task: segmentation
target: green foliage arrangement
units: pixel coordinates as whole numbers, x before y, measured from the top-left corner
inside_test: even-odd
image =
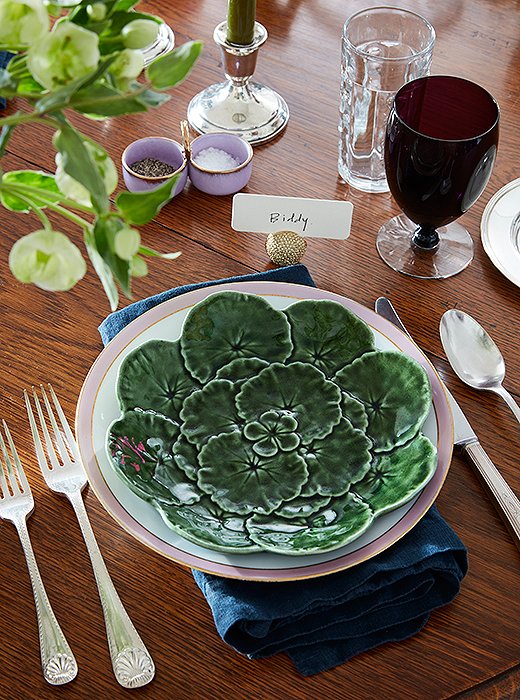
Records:
[[[4,156],[14,130],[30,123],[43,124],[51,130],[49,140],[56,152],[56,173],[50,174],[35,170],[0,171],[0,202],[8,210],[36,215],[40,228],[16,240],[9,257],[10,270],[18,280],[52,291],[68,291],[84,276],[87,266],[83,253],[64,233],[55,229],[46,212],[56,212],[81,227],[87,255],[100,279],[113,311],[119,304],[119,290],[130,297],[132,278],[147,274],[146,257],[176,258],[178,253],[161,254],[143,245],[137,227],[148,223],[171,198],[177,180],[173,177],[151,193],[120,193],[112,203],[110,196],[116,188],[118,179],[114,162],[100,144],[82,134],[68,119],[69,110],[97,120],[138,113],[160,106],[172,97],[165,92],[178,85],[190,72],[202,48],[200,41],[187,42],[145,67],[142,49],[154,43],[162,19],[135,10],[135,0],[53,0],[0,0],[0,49],[14,54],[6,68],[0,70],[0,96],[21,106],[19,110],[0,119],[0,159]]]

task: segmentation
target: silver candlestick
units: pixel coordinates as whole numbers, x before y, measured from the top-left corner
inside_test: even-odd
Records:
[[[198,133],[223,132],[239,135],[252,144],[258,144],[270,140],[284,129],[289,118],[289,109],[284,99],[271,88],[251,80],[255,70],[258,50],[267,40],[268,32],[262,24],[255,22],[253,41],[247,45],[232,44],[227,39],[227,22],[223,21],[214,29],[214,40],[221,49],[226,81],[212,85],[199,93],[189,102],[187,116],[190,124]]]

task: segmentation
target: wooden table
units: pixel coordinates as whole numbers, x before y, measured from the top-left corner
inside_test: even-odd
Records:
[[[310,239],[304,261],[319,287],[344,295],[371,308],[378,295],[389,295],[417,341],[460,402],[484,446],[514,490],[520,495],[520,430],[501,399],[465,388],[448,367],[438,335],[439,318],[446,309],[459,306],[490,329],[507,362],[506,388],[520,396],[519,290],[491,264],[478,236],[482,211],[494,192],[519,175],[520,133],[519,127],[520,19],[517,2],[477,0],[402,0],[401,5],[420,12],[431,20],[437,32],[432,72],[454,74],[479,82],[495,95],[501,107],[501,137],[497,164],[485,193],[462,220],[473,234],[476,258],[465,272],[445,281],[421,281],[396,274],[379,259],[374,239],[381,223],[399,211],[389,194],[369,195],[350,189],[336,176],[340,33],[347,14],[377,3],[357,0],[258,0],[258,18],[269,30],[269,41],[260,53],[256,77],[279,91],[290,105],[291,117],[285,134],[255,150],[254,168],[247,192],[348,200],[354,203],[352,236],[346,241]],[[207,605],[189,571],[145,548],[119,527],[90,491],[84,496],[92,523],[117,589],[156,662],[158,674],[152,684],[134,693],[134,697],[187,699],[390,698],[434,700],[457,697],[520,698],[520,554],[468,463],[456,453],[437,503],[441,513],[468,546],[470,570],[454,603],[432,615],[427,627],[411,640],[370,651],[335,669],[304,680],[284,655],[253,663],[226,646],[218,637]],[[71,421],[84,377],[102,348],[96,327],[110,309],[93,270],[70,293],[52,294],[15,282],[7,268],[8,251],[18,236],[34,229],[34,218],[10,215],[3,209],[0,260],[2,315],[0,378],[1,415],[8,420],[35,495],[36,507],[29,529],[48,593],[80,665],[79,677],[70,685],[54,690],[42,680],[31,590],[17,535],[9,524],[1,525],[0,552],[0,696],[4,699],[130,697],[112,677],[100,608],[90,564],[72,509],[44,486],[35,461],[22,398],[23,388],[39,382],[52,382]],[[182,250],[177,262],[152,262],[149,275],[133,285],[136,300],[172,286],[268,269],[264,235],[233,232],[230,226],[231,197],[211,197],[189,187],[142,231],[146,243],[160,250]],[[177,44],[194,37],[205,41],[205,50],[190,78],[174,91],[172,101],[154,113],[98,122],[75,121],[105,145],[117,163],[124,147],[136,137],[155,134],[179,138],[179,123],[193,94],[222,78],[219,52],[212,40],[213,29],[225,16],[226,0],[188,0],[176,3],[157,0],[143,3],[143,8],[160,15],[175,29]],[[39,167],[54,171],[48,132],[33,127],[14,136],[5,159],[5,167]],[[80,246],[81,233],[71,227],[66,230]]]

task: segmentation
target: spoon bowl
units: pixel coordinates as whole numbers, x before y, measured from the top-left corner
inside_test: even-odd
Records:
[[[520,423],[520,408],[512,397],[502,385],[505,375],[505,362],[499,349],[485,329],[474,319],[463,311],[452,309],[443,314],[440,324],[440,337],[450,365],[461,380],[472,388],[492,391],[502,397],[512,411]]]

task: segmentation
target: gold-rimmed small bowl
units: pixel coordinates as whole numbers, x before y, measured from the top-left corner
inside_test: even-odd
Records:
[[[189,177],[194,186],[203,192],[214,195],[226,195],[233,194],[243,189],[251,177],[252,169],[253,149],[249,143],[237,135],[216,132],[202,135],[195,138],[189,146],[190,156],[188,167]],[[209,148],[213,148],[226,153],[237,161],[238,165],[231,169],[213,169],[197,164],[196,159],[200,152]]]
[[[132,192],[144,192],[156,189],[167,180],[179,175],[179,178],[173,196],[177,196],[184,188],[188,177],[187,159],[183,146],[176,141],[166,137],[155,136],[138,139],[127,146],[121,156],[123,178],[127,189]],[[132,168],[133,164],[148,158],[162,162],[175,170],[167,175],[145,175],[135,172]]]

